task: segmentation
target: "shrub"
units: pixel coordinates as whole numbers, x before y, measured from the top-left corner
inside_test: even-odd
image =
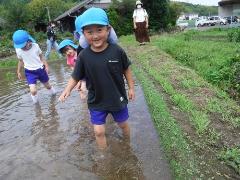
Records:
[[[240,29],[237,29],[235,28],[231,30],[227,33],[228,39],[230,42],[240,42]]]

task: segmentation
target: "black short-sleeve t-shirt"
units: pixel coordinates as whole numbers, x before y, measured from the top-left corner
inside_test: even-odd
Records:
[[[90,47],[82,50],[78,57],[78,60],[72,74],[73,79],[78,80],[85,78],[87,83],[88,95],[88,105],[89,109],[97,110],[99,111],[103,110],[112,111],[117,111],[125,107],[128,102],[126,93],[123,72],[128,68],[131,63],[123,49],[119,46],[115,44],[109,44],[105,50],[101,52],[96,52],[92,51]]]

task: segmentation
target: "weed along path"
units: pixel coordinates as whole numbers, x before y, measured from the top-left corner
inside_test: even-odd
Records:
[[[50,80],[58,92],[56,97],[50,97],[47,91],[43,86],[39,84],[39,105],[33,105],[25,82],[16,80],[15,73],[15,69],[2,70],[0,73],[0,166],[0,179],[9,180],[40,180],[44,179],[51,180],[77,180],[75,179],[88,180],[102,179],[107,180],[121,180],[125,179],[130,180],[168,180],[172,179],[170,169],[160,145],[158,134],[155,129],[146,104],[142,90],[136,80],[136,100],[129,103],[131,135],[130,146],[123,141],[121,132],[109,117],[107,128],[107,138],[109,146],[104,159],[99,159],[92,127],[89,121],[89,117],[85,100],[81,101],[77,92],[73,91],[71,95],[65,103],[60,103],[57,99],[67,82],[71,72],[69,68],[65,66],[63,62],[52,62],[50,65]]]
[[[152,37],[151,43],[144,46],[139,46],[131,35],[121,38],[121,44],[124,48],[132,61],[134,73],[139,81],[144,92],[147,103],[157,130],[159,134],[162,146],[169,161],[174,178],[179,179],[240,179],[240,166],[239,162],[240,152],[239,146],[240,142],[240,108],[238,104],[230,98],[227,94],[208,83],[195,72],[187,67],[182,65],[169,55],[162,51],[158,46],[161,42],[161,37],[157,36]]]

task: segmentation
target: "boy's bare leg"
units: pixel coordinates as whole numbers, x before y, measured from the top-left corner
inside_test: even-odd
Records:
[[[96,139],[97,144],[99,148],[99,149],[103,150],[107,148],[107,145],[105,133],[105,126],[104,124],[102,125],[94,125],[94,131]]]
[[[49,90],[50,90],[52,95],[55,95],[56,93],[55,89],[51,86],[49,82],[46,82],[45,84],[44,82],[44,86]]]
[[[37,96],[37,89],[35,84],[30,84],[29,86],[31,95],[35,96],[36,94]]]
[[[49,82],[45,82],[47,83],[44,83],[44,85],[49,91],[52,87]]]
[[[125,140],[130,140],[130,128],[127,121],[125,121],[121,123],[118,123],[118,126],[122,129],[124,137],[127,139]]]
[[[37,103],[38,101],[37,93],[37,89],[35,84],[30,84],[29,86],[31,95],[33,102],[33,103]]]

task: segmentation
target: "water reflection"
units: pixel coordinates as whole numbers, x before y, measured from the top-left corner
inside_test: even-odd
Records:
[[[109,143],[109,147],[106,153],[105,154],[104,158],[100,159],[98,159],[95,163],[93,167],[94,172],[100,177],[103,179],[110,180],[114,179],[141,180],[145,179],[142,168],[141,163],[138,159],[137,157],[132,150],[128,142],[122,141],[110,140]]]
[[[157,134],[154,128],[147,109],[143,94],[139,86],[136,86],[137,100],[129,104],[129,110],[130,116],[129,123],[131,130],[131,142],[127,143],[123,140],[121,131],[109,116],[106,128],[106,132],[108,147],[103,159],[99,158],[99,153],[97,148],[92,125],[89,120],[89,113],[87,107],[86,101],[81,101],[78,92],[74,91],[65,103],[59,103],[58,100],[60,93],[66,85],[71,73],[70,69],[60,62],[49,64],[51,69],[49,76],[51,82],[58,92],[57,97],[50,97],[46,89],[40,83],[38,87],[39,91],[39,104],[33,105],[25,82],[5,78],[7,71],[15,73],[15,68],[10,70],[0,71],[0,160],[0,179],[9,180],[20,180],[18,179],[31,180],[43,179],[52,180],[73,180],[77,179],[86,180],[104,179],[109,180],[124,180],[135,179],[166,180],[171,179],[169,169],[161,151]]]
[[[34,144],[40,143],[50,153],[58,152],[61,151],[61,144],[63,144],[65,140],[64,137],[64,132],[59,130],[59,118],[58,113],[56,109],[56,104],[57,100],[56,96],[52,96],[54,97],[51,97],[48,109],[48,113],[47,114],[43,114],[42,109],[40,103],[38,103],[34,105],[34,109],[36,114],[36,120],[33,122],[32,127],[32,133],[34,136]]]

